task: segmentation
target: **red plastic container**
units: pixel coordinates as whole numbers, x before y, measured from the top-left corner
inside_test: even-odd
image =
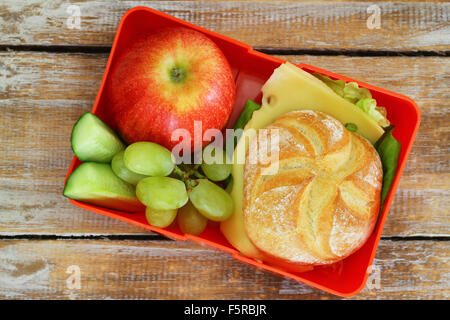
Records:
[[[231,246],[221,233],[217,225],[210,224],[202,234],[197,236],[182,233],[178,228],[162,229],[151,226],[147,223],[144,213],[138,213],[132,214],[99,207],[74,200],[69,200],[76,206],[136,225],[164,235],[172,239],[184,241],[189,240],[198,243],[207,245],[230,254],[236,260],[309,285],[339,296],[348,297],[356,294],[365,286],[369,273],[368,268],[373,262],[377,247],[388,212],[413,142],[419,126],[420,118],[420,112],[414,101],[407,97],[305,64],[300,64],[299,67],[309,72],[318,72],[336,79],[356,82],[362,87],[368,88],[379,104],[386,107],[390,122],[397,127],[392,134],[403,144],[397,173],[374,232],[362,248],[344,260],[329,266],[318,267],[311,271],[300,273],[293,273],[240,255],[238,251]],[[250,46],[146,7],[137,7],[128,11],[120,21],[101,85],[93,107],[91,111],[107,122],[108,103],[104,88],[111,66],[118,55],[143,32],[156,29],[161,27],[178,25],[194,29],[207,35],[220,47],[230,63],[235,79],[237,90],[235,106],[229,124],[234,123],[247,99],[261,101],[261,87],[283,60],[255,51]],[[70,174],[81,162],[75,156],[68,170],[66,179]]]

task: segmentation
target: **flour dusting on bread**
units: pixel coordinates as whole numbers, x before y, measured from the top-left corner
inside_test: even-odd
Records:
[[[345,129],[341,123],[325,113],[310,111],[292,111],[280,117],[265,129],[277,128],[279,132],[279,156],[277,173],[271,176],[264,176],[265,166],[248,160],[256,155],[247,155],[244,177],[244,191],[243,214],[246,233],[253,244],[270,260],[277,260],[295,265],[313,265],[328,264],[341,260],[362,246],[372,232],[379,209],[379,200],[382,181],[382,168],[378,155],[372,145],[362,137]],[[249,144],[271,143],[262,137],[253,139]]]

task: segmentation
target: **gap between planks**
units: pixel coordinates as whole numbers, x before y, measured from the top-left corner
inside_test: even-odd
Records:
[[[338,55],[356,57],[385,57],[401,56],[410,57],[428,57],[432,56],[439,57],[450,57],[450,50],[371,50],[349,49],[309,49],[281,48],[259,47],[254,47],[253,49],[260,52],[272,55],[300,55],[323,56],[340,56]],[[0,45],[0,51],[38,52],[59,53],[97,53],[101,54],[110,52],[112,46],[78,45]]]
[[[120,234],[116,235],[112,234],[65,234],[61,235],[53,234],[0,234],[0,240],[31,240],[36,241],[43,240],[41,241],[56,240],[105,240],[118,241],[122,240],[161,241],[176,241],[162,235],[156,234]],[[387,241],[450,241],[450,236],[446,235],[435,235],[431,236],[423,235],[417,235],[413,236],[382,236],[380,240]]]
[[[449,50],[448,36],[450,31],[448,23],[449,4],[444,2],[339,2],[319,2],[225,1],[85,1],[76,4],[80,6],[80,29],[73,28],[67,24],[70,14],[66,11],[70,4],[65,1],[50,1],[35,0],[20,2],[13,0],[3,0],[0,9],[0,44],[5,45],[81,45],[108,46],[112,43],[120,20],[126,11],[137,6],[147,6],[210,30],[256,47],[331,49],[339,48],[351,50],[355,48],[373,50]],[[371,14],[367,9],[372,5],[379,6],[380,24],[374,28],[368,25]]]

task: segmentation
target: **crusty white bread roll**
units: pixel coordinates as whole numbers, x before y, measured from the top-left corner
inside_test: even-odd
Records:
[[[333,263],[346,257],[362,246],[371,233],[376,222],[379,210],[382,179],[382,167],[378,154],[372,145],[364,138],[347,130],[340,122],[325,113],[309,111],[292,111],[280,117],[265,129],[279,129],[279,166],[277,174],[265,175],[269,164],[256,163],[255,152],[249,152],[246,159],[244,179],[244,193],[243,214],[246,232],[252,243],[264,254],[265,260],[292,270],[301,270],[306,265],[320,265]],[[267,134],[251,140],[249,151],[256,144],[272,143]]]

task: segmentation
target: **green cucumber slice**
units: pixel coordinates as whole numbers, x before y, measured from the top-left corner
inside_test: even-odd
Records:
[[[113,130],[109,127],[99,118],[90,112],[83,114],[75,124],[72,131],[71,140],[72,149],[75,155],[83,162],[91,161],[96,162],[106,163],[111,161],[114,155],[125,148],[124,144]]]
[[[145,207],[140,203],[136,196],[134,186],[122,180],[114,174],[110,164],[90,162],[83,163],[72,172],[67,181],[63,193],[64,196],[72,199],[116,210],[131,212],[141,212],[145,211]]]

